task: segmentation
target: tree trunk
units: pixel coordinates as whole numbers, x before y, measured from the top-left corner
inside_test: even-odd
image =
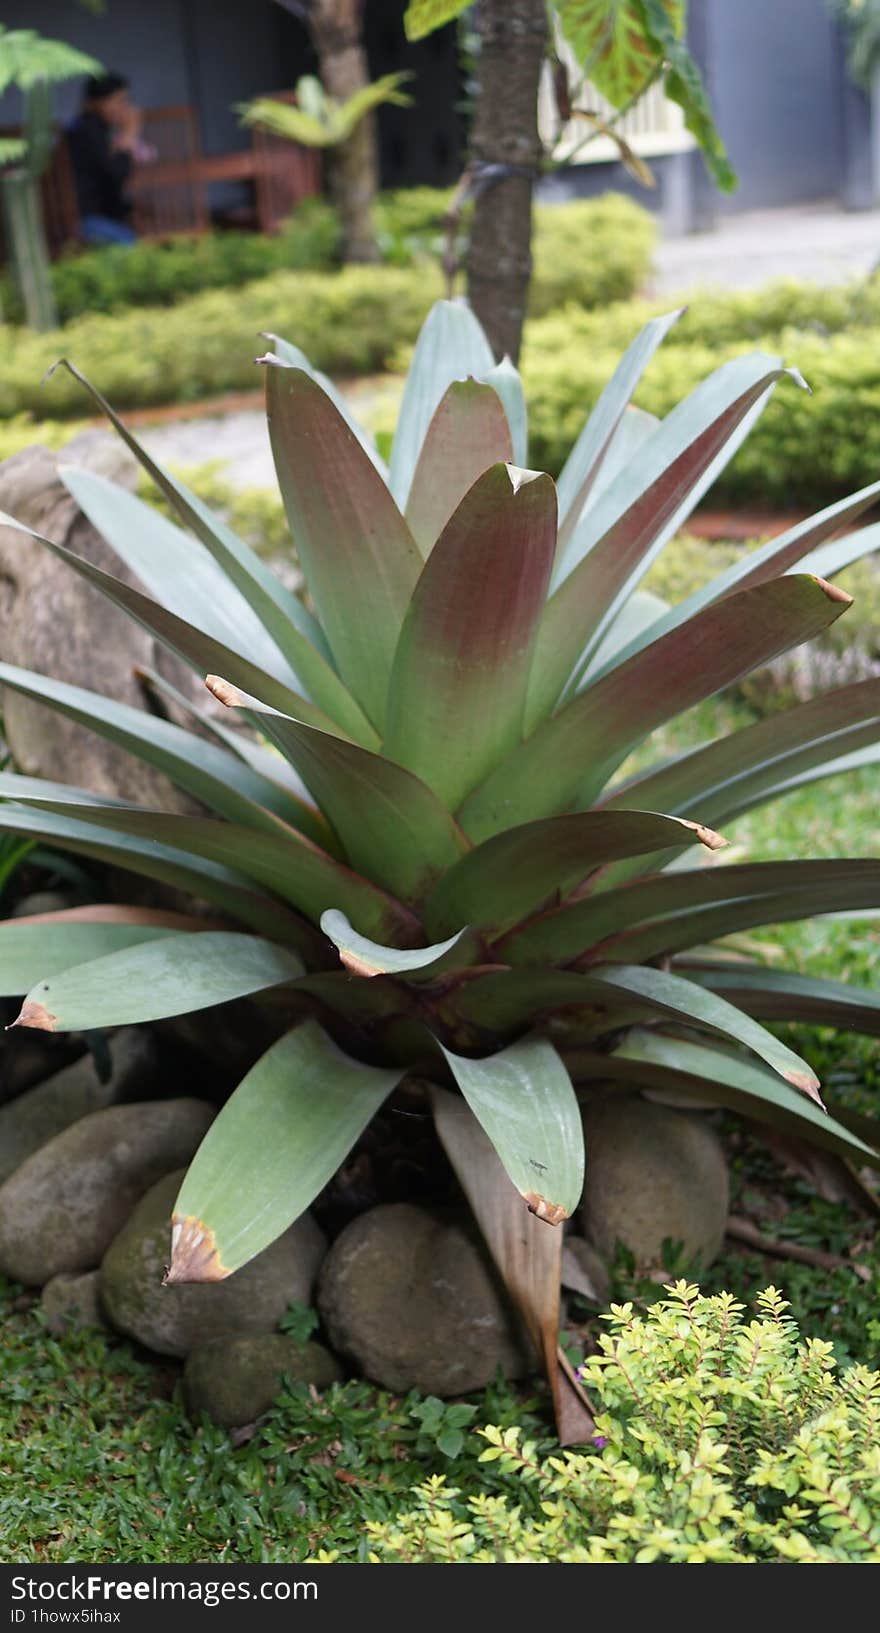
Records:
[[[372,208],[378,188],[378,156],[375,115],[371,113],[361,120],[348,140],[328,153],[329,188],[342,223],[344,261],[378,262],[379,254],[372,217]],[[309,24],[318,54],[322,82],[328,95],[342,103],[370,83],[368,67],[361,31],[362,0],[315,0],[309,11]]]
[[[531,271],[531,221],[532,193],[540,152],[537,117],[539,79],[547,43],[546,0],[480,0],[478,21],[480,46],[477,68],[479,87],[470,146],[470,163],[475,169],[476,200],[467,263],[469,298],[497,356],[518,360]],[[501,173],[484,169],[488,166],[501,168]]]

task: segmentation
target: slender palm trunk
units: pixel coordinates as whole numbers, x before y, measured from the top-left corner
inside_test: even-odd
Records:
[[[379,255],[372,218],[372,208],[378,188],[378,156],[375,115],[371,113],[361,120],[348,140],[328,154],[329,188],[342,222],[344,261],[377,262]],[[322,82],[328,94],[342,103],[370,82],[361,28],[362,0],[313,0],[307,17],[318,55]]]
[[[480,41],[478,68],[479,89],[471,138],[470,163],[475,172],[476,202],[467,265],[469,297],[497,355],[518,359],[531,272],[531,220],[532,194],[540,150],[537,122],[538,85],[547,42],[546,0],[480,0],[478,22]]]

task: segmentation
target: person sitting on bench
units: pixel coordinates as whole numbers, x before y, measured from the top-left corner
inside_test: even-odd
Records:
[[[89,245],[133,244],[136,234],[130,222],[131,204],[125,191],[134,163],[149,162],[156,154],[140,138],[142,114],[129,98],[129,82],[119,73],[108,73],[90,78],[85,83],[80,111],[67,128],[67,138],[77,193],[81,236]]]

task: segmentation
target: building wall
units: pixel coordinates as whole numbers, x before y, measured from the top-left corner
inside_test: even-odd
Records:
[[[841,39],[824,0],[692,0],[693,28],[705,38],[694,41],[703,63],[713,108],[740,182],[736,194],[716,200],[722,211],[738,211],[834,197],[843,190],[844,163],[843,95],[844,73]]]

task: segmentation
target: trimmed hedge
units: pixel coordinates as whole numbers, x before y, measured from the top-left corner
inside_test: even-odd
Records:
[[[177,237],[162,241],[146,240],[129,247],[109,247],[63,257],[51,267],[52,283],[62,323],[88,312],[116,313],[133,307],[170,306],[211,289],[237,288],[282,271],[331,271],[337,267],[341,232],[336,210],[324,199],[309,199],[297,208],[284,230],[274,236],[237,232],[212,232],[199,238]],[[646,278],[657,233],[648,212],[625,197],[610,194],[598,199],[535,208],[535,265],[531,309],[537,316],[570,299],[586,309],[634,295]],[[450,191],[417,187],[383,195],[376,206],[378,236],[385,263],[407,269],[427,262],[436,277],[444,244],[443,218],[452,196]],[[0,309],[17,322],[21,317],[20,302],[7,277],[0,281]]]
[[[51,279],[61,321],[65,323],[85,312],[116,312],[132,307],[172,305],[209,289],[237,287],[280,271],[331,269],[337,262],[340,239],[339,221],[331,206],[318,198],[304,201],[283,231],[273,236],[235,231],[209,233],[197,238],[180,236],[162,240],[145,240],[133,246],[111,246],[63,256],[51,267]],[[2,310],[17,322],[22,316],[20,301],[7,276],[2,282]]]
[[[39,335],[23,329],[7,329],[0,339],[0,418],[30,411],[40,418],[60,418],[90,411],[83,389],[62,369],[42,384],[47,370],[62,354],[71,357],[120,409],[196,400],[224,392],[257,388],[261,381],[253,359],[265,346],[260,331],[275,331],[296,340],[317,367],[340,376],[384,371],[399,345],[412,342],[433,300],[441,293],[439,274],[378,267],[351,267],[334,274],[280,273],[234,291],[211,291],[168,309],[146,308],[112,316],[90,315],[75,320],[65,330]]]

